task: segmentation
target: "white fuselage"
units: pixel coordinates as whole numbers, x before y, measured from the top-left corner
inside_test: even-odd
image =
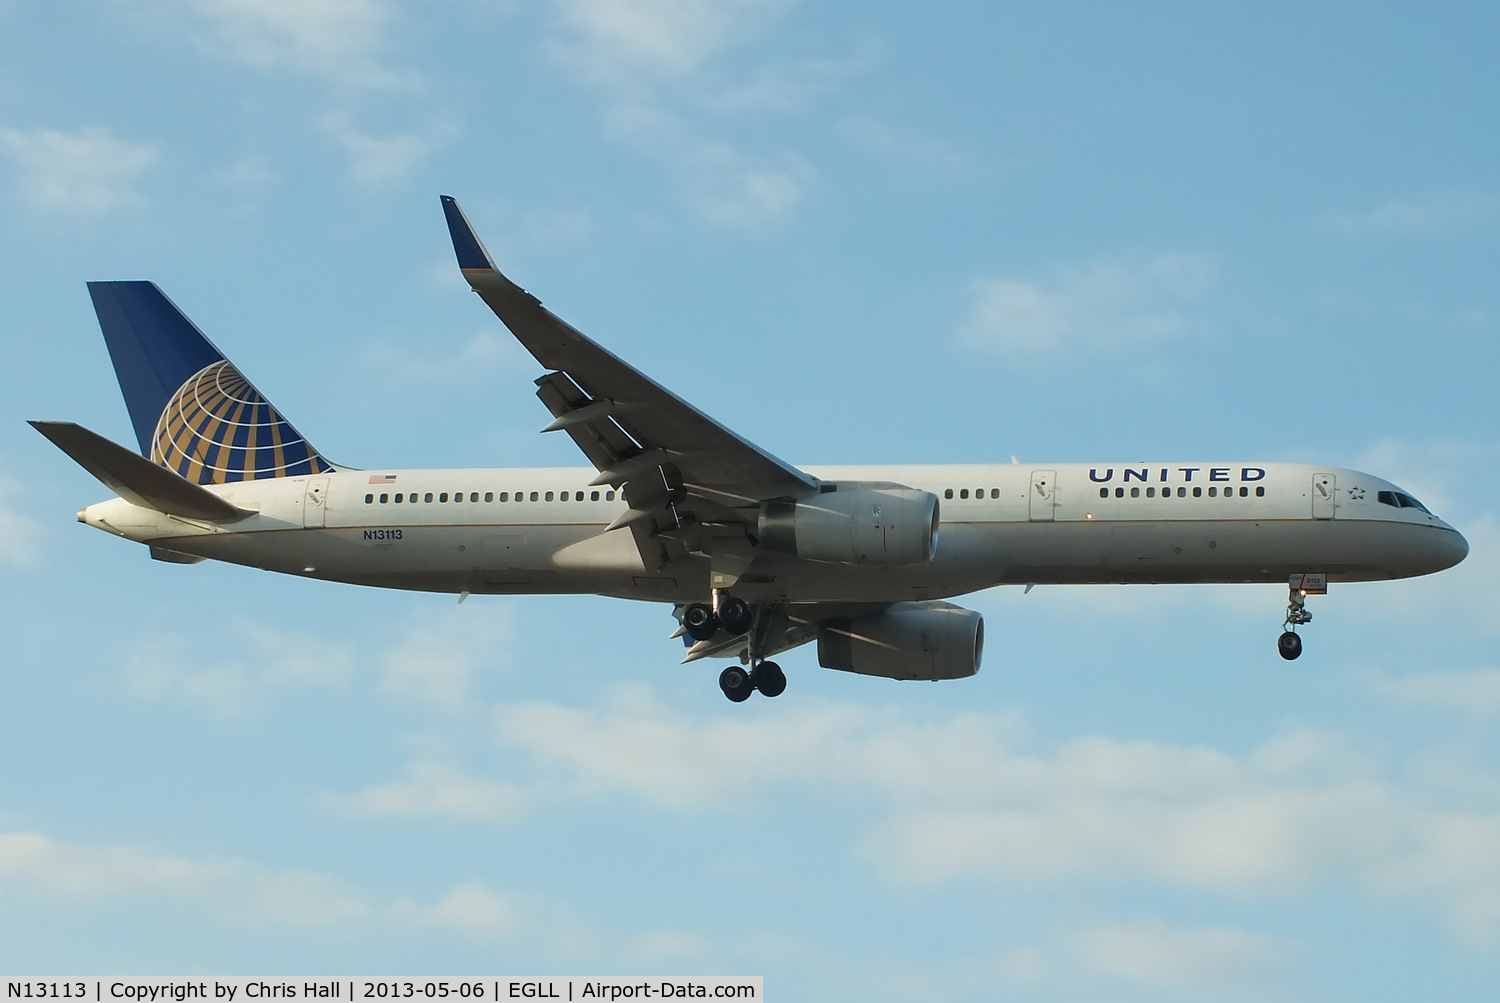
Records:
[[[1392,579],[1432,573],[1457,564],[1469,549],[1459,533],[1424,509],[1381,502],[1401,492],[1385,480],[1344,468],[1272,463],[1181,463],[802,467],[825,482],[888,481],[930,491],[941,500],[941,529],[932,561],[904,566],[844,565],[761,553],[740,578],[734,592],[753,602],[880,602],[946,598],[1002,584],[1284,582],[1294,573],[1323,572],[1332,581]],[[590,593],[653,601],[700,602],[710,594],[708,559],[692,557],[661,570],[644,566],[630,529],[604,530],[627,506],[609,487],[589,487],[597,472],[589,468],[358,471],[228,484],[211,489],[254,516],[222,526],[170,516],[115,498],[80,511],[80,521],[153,547],[166,559],[207,558],[309,577],[381,587],[455,593]]]

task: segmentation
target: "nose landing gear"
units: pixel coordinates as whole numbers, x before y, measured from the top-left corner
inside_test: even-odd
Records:
[[[1305,600],[1308,595],[1327,593],[1327,574],[1304,573],[1292,575],[1289,582],[1289,600],[1282,633],[1278,639],[1278,652],[1282,658],[1290,661],[1298,658],[1302,652],[1302,639],[1296,632],[1296,627],[1311,623],[1312,613],[1305,608]]]

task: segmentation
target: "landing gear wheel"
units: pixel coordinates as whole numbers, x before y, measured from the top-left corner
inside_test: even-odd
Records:
[[[682,624],[688,635],[696,641],[703,641],[712,638],[718,629],[719,623],[710,607],[701,603],[694,603],[685,607],[682,616]]]
[[[739,666],[732,666],[723,670],[720,676],[719,684],[726,697],[733,702],[742,702],[748,699],[753,692],[755,688],[750,676],[745,669]]]
[[[727,632],[733,635],[740,635],[749,631],[753,623],[753,613],[749,606],[744,600],[733,597],[729,597],[722,600],[719,605],[718,616],[719,622]]]
[[[784,692],[786,687],[786,678],[782,670],[776,662],[764,661],[752,672],[752,677],[755,688],[768,698],[778,696]]]
[[[1302,642],[1300,636],[1294,632],[1289,630],[1282,633],[1278,640],[1278,649],[1280,656],[1289,661],[1297,659],[1302,652]]]

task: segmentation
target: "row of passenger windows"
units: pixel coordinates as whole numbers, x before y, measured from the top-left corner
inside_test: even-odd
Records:
[[[1113,491],[1114,498],[1125,498],[1127,489],[1121,487],[1115,487]],[[1191,490],[1192,497],[1204,497],[1204,488],[1195,485]],[[1129,488],[1129,496],[1133,498],[1142,497],[1142,488],[1138,487]],[[1146,498],[1153,498],[1157,496],[1157,488],[1147,486],[1144,490]],[[1226,498],[1234,497],[1236,491],[1233,487],[1225,486],[1222,496]],[[1208,486],[1207,497],[1219,497],[1219,488],[1216,486]],[[1188,497],[1188,488],[1179,486],[1176,490],[1176,498]],[[1163,487],[1160,495],[1163,499],[1173,497],[1172,488]],[[1107,498],[1111,496],[1111,491],[1108,487],[1099,488],[1099,498]],[[1249,497],[1251,489],[1242,485],[1238,490],[1239,497]],[[1257,486],[1254,491],[1255,497],[1263,497],[1267,494],[1264,486]]]
[[[986,489],[980,488],[973,491],[973,496],[976,500],[985,498]],[[958,497],[961,499],[970,499],[970,489],[964,488],[958,490]],[[946,488],[944,494],[944,498],[950,500],[955,497],[955,489],[951,488]],[[1001,496],[998,488],[988,489],[990,498],[997,499]]]
[[[504,491],[497,493],[484,491],[482,499],[486,503],[500,502],[547,501],[585,501],[585,492],[554,491],[509,492]],[[410,503],[450,503],[449,492],[410,493],[395,493],[393,497],[387,493],[364,495],[365,504]],[[460,503],[465,502],[465,493],[455,491],[451,496],[451,502]],[[477,492],[469,492],[466,499],[471,503],[477,503],[481,501],[481,494]],[[602,493],[602,501],[615,501],[616,491],[610,490]],[[588,501],[601,501],[601,491],[594,490],[588,493]]]

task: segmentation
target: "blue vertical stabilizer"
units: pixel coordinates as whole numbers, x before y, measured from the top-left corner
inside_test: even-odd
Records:
[[[150,281],[89,282],[90,293],[143,456],[198,484],[209,484],[326,472],[333,469],[166,296]]]

